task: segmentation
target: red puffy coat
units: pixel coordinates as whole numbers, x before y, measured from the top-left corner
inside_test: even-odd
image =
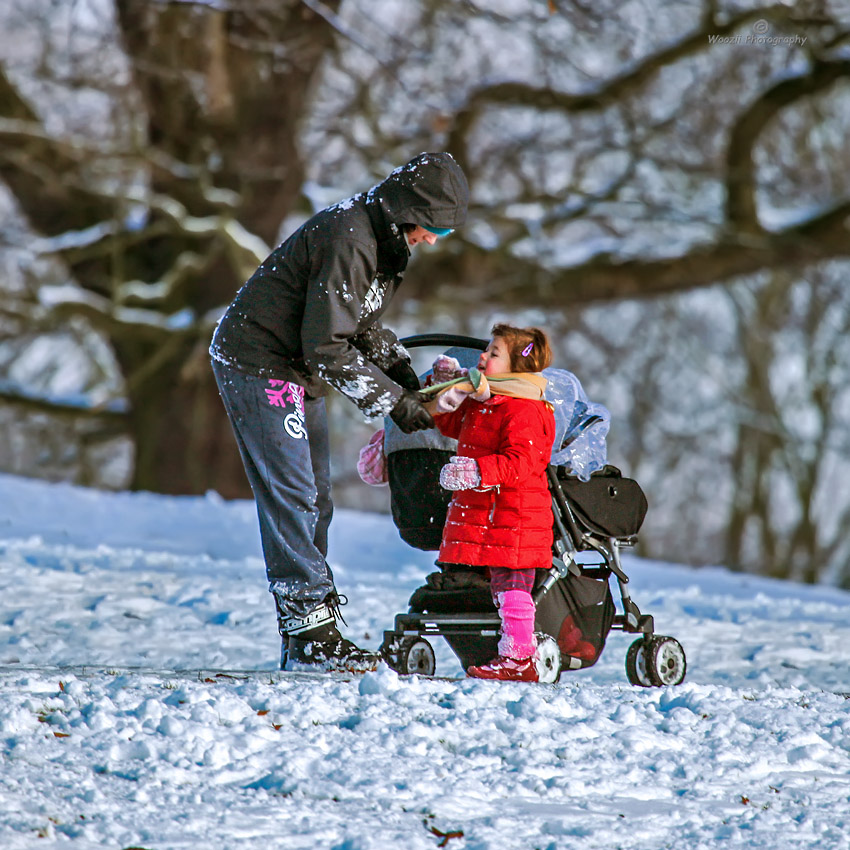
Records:
[[[546,477],[555,431],[555,421],[552,411],[541,401],[496,395],[483,404],[468,398],[456,411],[434,417],[441,433],[458,440],[457,455],[476,458],[482,475],[481,487],[495,487],[489,490],[472,489],[455,491],[448,512],[439,555],[440,562],[519,569],[551,567],[553,534],[552,504]]]

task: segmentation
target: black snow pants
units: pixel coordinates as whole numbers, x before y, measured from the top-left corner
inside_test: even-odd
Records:
[[[276,596],[282,614],[289,617],[304,617],[320,605],[334,587],[332,573],[326,561],[329,526],[333,511],[330,493],[329,437],[324,399],[305,400],[303,387],[285,381],[256,377],[213,360],[212,364],[217,384],[234,432],[245,469],[257,506],[263,552],[270,591]]]

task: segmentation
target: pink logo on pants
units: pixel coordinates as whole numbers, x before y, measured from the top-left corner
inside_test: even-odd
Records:
[[[294,383],[273,379],[269,379],[270,388],[265,389],[269,405],[285,408],[289,402],[295,409],[284,417],[284,428],[289,435],[296,439],[307,439],[305,424],[304,397],[305,393],[304,388]]]

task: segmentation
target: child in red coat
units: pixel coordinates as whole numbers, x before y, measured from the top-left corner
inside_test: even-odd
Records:
[[[441,433],[458,440],[458,454],[441,470],[440,485],[454,492],[443,533],[439,557],[441,562],[489,567],[491,591],[502,621],[497,657],[485,665],[469,667],[468,675],[479,678],[537,682],[534,602],[532,598],[536,569],[548,569],[552,562],[552,509],[546,474],[555,432],[555,422],[551,406],[542,399],[547,381],[539,373],[551,363],[551,348],[543,330],[498,324],[492,328],[492,338],[477,367],[487,377],[511,380],[489,381],[489,390],[473,392],[469,384],[452,386],[437,398],[435,422]]]

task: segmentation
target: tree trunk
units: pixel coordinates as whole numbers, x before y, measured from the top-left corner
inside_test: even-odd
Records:
[[[177,199],[191,215],[202,217],[220,213],[208,188],[231,190],[239,199],[235,217],[247,230],[274,245],[281,222],[297,202],[304,174],[296,143],[297,127],[314,73],[333,38],[327,23],[294,0],[274,4],[242,3],[237,12],[200,4],[152,4],[144,0],[117,0],[118,19],[138,90],[146,107],[148,144],[153,151],[189,168],[179,171],[155,166],[151,173],[151,189],[157,194]],[[228,497],[249,495],[231,431],[216,390],[206,350],[209,340],[191,334],[169,338],[167,352],[154,345],[116,338],[113,342],[129,386],[132,435],[137,449],[133,488],[175,493],[196,493],[214,489]],[[184,302],[171,305],[170,313],[189,306],[197,316],[231,299],[244,280],[240,270],[227,260],[221,246],[178,233],[128,249],[122,259],[126,277],[142,276],[153,284],[190,251],[210,259],[184,284]]]

